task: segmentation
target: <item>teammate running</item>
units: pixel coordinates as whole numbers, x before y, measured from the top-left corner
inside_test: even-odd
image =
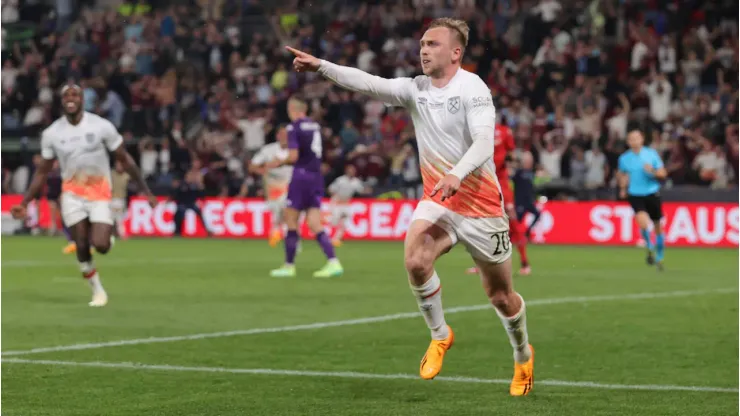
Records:
[[[366,189],[365,185],[356,175],[356,170],[355,166],[350,164],[345,167],[345,174],[334,180],[328,189],[331,195],[332,215],[332,224],[336,230],[331,243],[336,247],[341,246],[347,222],[351,216],[350,205],[351,198],[358,193],[363,193]]]
[[[504,202],[505,211],[508,217],[509,225],[509,232],[511,241],[515,243],[520,256],[520,275],[529,275],[531,271],[528,260],[526,248],[527,241],[522,225],[516,216],[514,194],[511,187],[509,179],[509,171],[507,165],[507,160],[511,157],[511,153],[516,149],[513,133],[509,127],[502,123],[496,124],[493,159],[496,169],[496,175],[499,180]],[[465,271],[469,274],[478,274],[478,267],[472,267]]]
[[[320,207],[324,193],[324,179],[321,172],[322,140],[319,124],[307,117],[307,104],[293,96],[288,102],[288,115],[292,122],[287,128],[289,155],[286,160],[270,162],[265,165],[267,170],[293,164],[293,171],[288,189],[288,194],[284,217],[288,230],[285,240],[286,261],[284,265],[270,272],[272,277],[296,277],[296,271],[294,262],[299,240],[298,229],[300,212],[306,211],[306,220],[328,260],[325,266],[312,275],[316,278],[329,278],[341,276],[344,271],[335,254],[330,238],[323,229]]]
[[[108,152],[112,152],[138,184],[140,189],[147,195],[151,205],[156,206],[156,200],[143,179],[137,166],[123,145],[122,137],[111,123],[99,116],[82,110],[83,92],[78,85],[68,85],[61,90],[63,115],[42,132],[41,145],[42,162],[34,175],[28,190],[21,203],[11,209],[13,216],[18,219],[25,218],[28,204],[40,191],[54,163],[54,158],[58,158],[62,173],[61,209],[63,221],[70,229],[76,243],[76,252],[82,274],[92,288],[93,296],[89,306],[99,307],[107,304],[108,298],[92,260],[91,244],[99,254],[106,254],[111,247],[113,220],[111,208],[111,176]]]
[[[491,155],[494,151],[495,111],[489,88],[478,76],[461,68],[462,57],[468,40],[469,28],[464,21],[447,18],[434,19],[420,41],[420,58],[424,75],[413,78],[386,79],[368,74],[358,69],[336,65],[292,48],[286,48],[295,55],[294,66],[297,71],[316,71],[339,86],[369,95],[392,105],[406,107],[412,117],[419,148],[424,194],[416,209],[406,236],[404,259],[411,287],[433,339],[420,363],[420,374],[423,379],[433,379],[441,371],[445,354],[454,343],[454,333],[445,321],[440,280],[434,268],[435,261],[460,241],[470,253],[480,270],[484,288],[505,328],[514,351],[515,371],[510,387],[510,395],[519,396],[529,394],[533,385],[534,354],[527,336],[525,306],[521,296],[514,291],[511,273],[511,248],[501,192]]]
[[[267,164],[278,161],[283,161],[287,159],[289,154],[288,147],[288,134],[285,127],[280,127],[276,134],[277,141],[263,146],[251,161],[250,172],[262,176],[268,206],[271,212],[271,230],[268,244],[274,248],[282,240],[283,216],[283,212],[287,196],[288,186],[293,170],[292,166],[286,165],[270,169],[266,168]]]
[[[661,199],[659,193],[661,185],[659,181],[667,178],[667,172],[659,155],[654,149],[644,146],[644,135],[638,130],[633,130],[628,133],[627,142],[630,149],[620,156],[618,162],[618,179],[621,199],[627,199],[635,212],[635,218],[646,243],[647,253],[647,260],[648,265],[657,264],[658,270],[663,270],[664,250],[665,241],[661,221],[663,215]],[[651,220],[656,237],[654,244],[651,236],[649,227]]]

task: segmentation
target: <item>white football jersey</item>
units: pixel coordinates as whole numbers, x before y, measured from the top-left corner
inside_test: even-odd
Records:
[[[111,174],[109,154],[123,144],[123,139],[111,122],[93,113],[84,112],[81,121],[76,125],[72,125],[63,115],[42,132],[41,145],[41,156],[46,160],[58,159],[63,181],[62,190],[90,200],[111,200]]]
[[[330,193],[340,201],[347,201],[352,198],[353,194],[360,193],[364,190],[364,184],[358,177],[350,177],[346,175],[342,175],[333,181],[329,188]]]
[[[275,142],[263,146],[252,159],[252,163],[259,166],[274,161],[282,161],[286,160],[289,154],[289,149],[281,147],[279,143]],[[293,167],[289,165],[285,165],[280,167],[271,169],[267,171],[264,179],[266,184],[277,183],[285,183],[289,181],[292,175]]]
[[[472,128],[485,126],[495,130],[495,110],[489,87],[477,75],[460,68],[445,87],[437,88],[432,85],[429,77],[424,75],[413,78],[398,78],[384,81],[391,83],[390,94],[382,97],[388,104],[407,108],[411,113],[420,155],[420,162],[424,191],[423,199],[428,199],[434,187],[460,160],[470,147],[473,142],[470,132]],[[470,217],[498,217],[503,216],[501,193],[492,157],[464,179],[456,196],[443,202],[435,198],[436,202],[459,214]]]

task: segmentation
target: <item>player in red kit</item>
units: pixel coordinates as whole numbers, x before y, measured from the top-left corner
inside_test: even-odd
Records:
[[[510,232],[510,240],[515,244],[520,255],[521,264],[520,275],[528,275],[531,271],[528,260],[526,250],[526,245],[527,239],[522,224],[518,221],[515,208],[514,194],[510,184],[507,166],[507,160],[509,156],[515,149],[515,145],[513,133],[511,129],[503,123],[498,123],[495,128],[494,154],[493,157],[496,169],[496,173],[501,189],[506,213],[509,219]],[[477,267],[472,267],[467,270],[468,273],[473,274],[479,273]]]

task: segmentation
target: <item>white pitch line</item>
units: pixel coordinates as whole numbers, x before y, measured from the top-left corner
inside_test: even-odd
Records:
[[[34,348],[27,350],[3,351],[1,356],[15,356],[55,352],[97,349],[111,347],[195,340],[236,336],[300,331],[375,323],[422,317],[419,312],[408,312],[346,320],[323,322],[266,328],[258,328],[186,335],[163,337],[154,337],[94,343],[77,344]],[[546,305],[595,302],[653,299],[676,297],[697,296],[711,294],[735,293],[739,288],[723,288],[711,290],[681,291],[581,297],[550,298],[530,300],[525,301],[528,307]],[[445,309],[445,315],[458,313],[491,309],[491,304],[474,305],[455,307]]]
[[[142,370],[177,372],[197,372],[281,376],[317,377],[340,378],[395,380],[421,380],[417,375],[403,374],[383,374],[352,372],[311,371],[253,368],[196,367],[190,366],[158,365],[124,362],[85,362],[46,360],[31,360],[25,359],[3,358],[2,363],[30,364],[56,366]],[[700,386],[657,385],[649,384],[643,385],[551,380],[536,380],[537,385],[560,387],[585,388],[615,390],[671,391],[730,393],[738,393],[738,388]],[[508,379],[487,379],[472,377],[440,376],[435,378],[435,381],[482,384],[503,384],[507,385],[512,381]]]
[[[148,259],[134,258],[119,258],[106,259],[100,262],[104,267],[115,266],[127,266],[141,264],[154,264],[205,263],[242,263],[245,261],[238,258],[224,259],[226,258],[189,258],[185,257],[179,258],[152,258]],[[72,258],[68,261],[60,260],[7,260],[2,262],[1,269],[12,268],[50,267],[76,264],[76,259]]]

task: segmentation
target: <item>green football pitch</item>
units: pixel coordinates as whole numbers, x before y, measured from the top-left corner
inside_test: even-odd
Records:
[[[267,273],[282,262],[282,248],[269,248],[264,241],[151,239],[118,242],[109,255],[95,258],[110,300],[106,308],[89,308],[90,291],[81,279],[74,257],[61,255],[61,239],[11,237],[2,239],[2,414],[8,416],[59,415],[499,415],[731,415],[738,410],[738,250],[668,248],[665,272],[646,266],[641,249],[539,246],[530,247],[533,275],[514,279],[517,289],[527,301],[530,340],[536,349],[535,384],[532,394],[518,398],[508,397],[508,382],[513,372],[512,353],[500,321],[486,303],[477,277],[464,274],[470,262],[464,249],[458,247],[438,262],[448,322],[456,331],[456,346],[448,352],[441,376],[431,382],[418,379],[418,364],[429,342],[428,330],[417,312],[403,269],[402,244],[349,242],[338,250],[346,275],[334,280],[313,280],[310,274],[324,263],[316,243],[307,240],[297,259],[298,279],[272,279]]]

